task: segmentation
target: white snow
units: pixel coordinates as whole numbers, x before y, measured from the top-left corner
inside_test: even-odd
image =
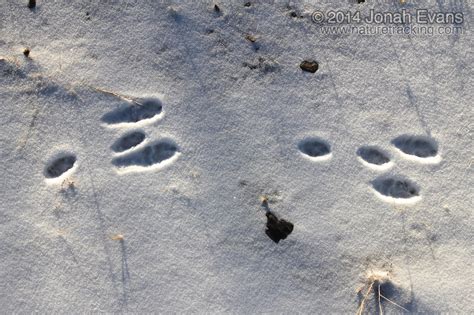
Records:
[[[436,164],[440,162],[441,160],[441,155],[439,154],[435,155],[437,156],[429,157],[419,157],[415,155],[410,155],[405,153],[400,150],[397,150],[400,155],[404,158],[410,160],[423,164]]]
[[[0,0],[0,173],[0,306],[3,313],[214,313],[257,314],[262,313],[355,314],[367,289],[383,283],[387,298],[413,313],[474,314],[473,277],[473,91],[471,9],[470,1],[370,1],[358,5],[355,1],[248,1],[219,1],[216,13],[211,2],[110,0],[76,1],[37,0],[36,10],[26,8],[27,1]],[[417,7],[435,12],[464,12],[463,35],[324,35],[311,20],[311,12],[337,10],[394,12],[404,7],[413,12]],[[133,123],[110,125],[101,120],[104,115],[130,104],[130,99],[158,98],[164,107],[159,114]],[[439,146],[436,157],[422,158],[403,153],[391,143],[401,135],[423,135]],[[279,217],[295,224],[292,233],[276,245],[265,233],[266,217],[259,197],[268,196],[270,209]],[[389,165],[379,168],[362,163],[356,153],[361,146],[376,146],[391,155]],[[110,146],[125,133],[141,129],[146,135],[146,141],[117,156]],[[310,136],[330,143],[330,153],[319,157],[303,156],[298,143]],[[57,178],[45,178],[45,168],[64,152],[75,155],[76,163]],[[319,62],[317,73],[303,72],[298,65],[307,58]],[[379,308],[375,291],[369,292],[365,312],[376,313]],[[404,313],[403,309],[385,301],[381,305],[385,313]],[[382,282],[368,275],[388,275]],[[111,162],[116,161],[129,165],[122,169]],[[139,158],[154,163],[136,165]],[[245,38],[246,34],[256,37],[255,44]],[[31,49],[28,59],[22,54],[25,48]],[[377,179],[389,179],[378,186],[373,181]],[[123,241],[111,239],[118,234],[125,236]],[[148,156],[146,147],[157,145]]]

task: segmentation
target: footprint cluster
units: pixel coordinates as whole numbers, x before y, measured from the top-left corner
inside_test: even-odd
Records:
[[[139,171],[162,167],[173,161],[179,154],[178,146],[171,139],[163,139],[149,143],[145,132],[136,128],[155,122],[163,116],[163,106],[161,100],[154,98],[144,98],[122,103],[119,108],[103,115],[100,120],[110,127],[118,127],[128,129],[109,147],[115,155],[111,163],[116,167],[118,172]],[[68,174],[71,174],[77,166],[77,158],[75,154],[68,152],[62,152],[52,157],[46,164],[43,174],[45,178],[48,182],[62,182]]]
[[[168,139],[157,140],[149,143],[148,138],[145,132],[134,128],[157,121],[163,114],[163,107],[160,100],[148,98],[148,99],[134,101],[104,115],[101,120],[109,126],[114,127],[123,127],[133,130],[128,130],[115,141],[110,147],[115,155],[111,162],[116,168],[119,173],[134,171],[143,171],[163,167],[173,161],[179,154],[178,146],[172,140]]]
[[[373,190],[382,200],[392,203],[413,203],[421,199],[420,188],[416,183],[407,178],[400,176],[388,176],[383,174],[371,182]],[[421,163],[438,163],[441,159],[438,149],[438,145],[436,141],[430,137],[414,135],[401,135],[390,142],[397,152],[398,151],[403,158]],[[379,171],[383,171],[392,167],[394,163],[390,154],[384,150],[376,146],[367,145],[361,147],[356,151],[357,157],[362,164],[371,169]],[[302,155],[311,160],[318,161],[330,158],[332,156],[330,144],[325,140],[318,138],[309,138],[303,140],[298,143],[298,148]]]
[[[414,203],[421,199],[420,188],[416,183],[407,178],[394,176],[390,177],[383,175],[371,182],[373,189],[382,200],[394,203]],[[409,135],[401,135],[390,142],[403,158],[425,164],[438,162],[442,159],[439,154],[437,142],[433,139],[427,136]],[[393,164],[391,161],[386,162]]]

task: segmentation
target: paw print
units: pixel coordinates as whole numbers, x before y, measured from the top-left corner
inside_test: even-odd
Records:
[[[406,204],[412,204],[421,200],[420,187],[414,182],[407,178],[400,176],[392,176],[382,175],[371,182],[374,191],[379,198],[389,203]],[[437,163],[442,159],[438,153],[438,146],[435,140],[429,137],[412,135],[401,135],[390,142],[402,158],[420,163],[427,164]],[[374,147],[362,147],[357,152],[360,160],[366,165],[377,170],[386,170],[394,165],[389,155],[381,149]]]
[[[321,161],[328,160],[332,157],[331,148],[330,144],[325,140],[321,138],[313,137],[309,137],[311,138],[306,138],[299,142],[298,147],[299,150],[304,157],[312,161]]]
[[[78,167],[77,158],[75,154],[71,152],[67,151],[63,151],[58,153],[53,156],[46,162],[46,166],[43,172],[45,179],[46,183],[51,184],[60,184],[64,182]]]
[[[357,154],[359,161],[367,167],[376,170],[386,170],[390,168],[394,165],[388,153],[381,149],[375,146],[364,146],[357,149]]]
[[[180,154],[178,147],[172,139],[162,139],[150,142],[145,132],[137,127],[143,127],[161,119],[164,115],[162,103],[159,99],[153,98],[146,98],[142,99],[135,99],[124,104],[119,108],[104,115],[101,120],[110,128],[121,128],[130,129],[121,136],[110,146],[115,155],[111,163],[115,166],[118,173],[122,173],[146,171],[156,169],[161,169],[166,166],[171,164],[177,159]]]
[[[382,200],[390,203],[407,204],[414,203],[421,200],[420,187],[414,182],[409,179],[402,176],[391,176],[383,174],[370,182],[376,195]],[[407,135],[401,135],[390,142],[402,158],[423,164],[435,164],[441,161],[437,142],[433,139],[427,136]],[[390,154],[377,146],[362,146],[356,152],[358,160],[365,166],[376,171],[387,171],[395,164]],[[319,138],[307,138],[299,142],[298,149],[304,157],[312,161],[321,161],[330,159],[332,155],[330,144],[326,140]]]

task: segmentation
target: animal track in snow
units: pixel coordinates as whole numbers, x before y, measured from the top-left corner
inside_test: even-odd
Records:
[[[399,176],[382,176],[373,180],[371,183],[373,190],[378,197],[383,200],[390,203],[411,204],[421,200],[420,188],[417,184],[410,180]],[[441,159],[438,149],[438,144],[434,139],[424,136],[402,135],[390,141],[404,158],[412,159],[422,163],[438,163]],[[386,151],[375,146],[367,146],[360,147],[357,151],[358,159],[367,167],[378,170],[386,170],[394,165],[392,158]],[[316,137],[312,137],[301,140],[298,144],[298,148],[303,156],[311,160],[316,161],[326,160],[332,158],[331,146],[327,141]]]
[[[381,199],[387,202],[403,204],[415,203],[421,199],[420,192],[420,188],[413,182],[407,179],[399,177],[380,177],[372,181],[372,185],[375,192]]]
[[[76,165],[77,158],[74,154],[68,153],[62,153],[57,155],[52,159],[50,161],[47,165],[44,171],[44,175],[47,180],[51,182],[61,182],[63,179],[65,177],[73,171]]]
[[[298,143],[298,148],[303,155],[311,160],[316,161],[328,160],[332,157],[331,148],[329,143],[322,139],[313,137],[309,138],[303,140]]]
[[[392,140],[391,142],[399,151],[403,157],[424,163],[437,163],[442,159],[438,153],[438,146],[435,140],[429,137],[424,136],[406,135],[402,135]]]
[[[101,120],[109,125],[114,126],[119,126],[123,124],[137,124],[150,123],[155,121],[162,117],[162,104],[160,100],[155,98],[145,98],[141,100],[129,103],[115,110],[104,115]]]
[[[146,137],[145,133],[141,131],[134,131],[124,135],[117,140],[115,142],[111,147],[111,148],[114,152],[119,153],[126,151],[138,145],[144,141]]]
[[[357,152],[358,157],[361,162],[368,167],[378,170],[384,170],[390,168],[393,164],[390,159],[389,155],[382,150],[376,147],[372,146],[363,146],[358,149]]]
[[[149,144],[147,142],[147,137],[144,131],[140,130],[134,130],[120,136],[110,147],[115,154],[115,158],[110,162],[115,166],[118,173],[138,172],[156,169],[160,169],[172,163],[180,154],[178,147],[172,140],[163,140],[155,141]],[[117,127],[134,128],[154,122],[160,119],[163,115],[163,106],[161,101],[157,98],[137,98],[102,116],[101,120],[108,126]]]
[[[169,140],[159,140],[142,148],[123,156],[117,157],[112,160],[112,164],[117,167],[117,171],[120,173],[126,173],[132,171],[144,171],[154,169],[160,169],[172,163],[180,154],[180,153],[176,144]]]

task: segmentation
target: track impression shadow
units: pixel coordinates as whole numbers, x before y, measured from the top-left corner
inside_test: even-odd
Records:
[[[148,170],[152,168],[161,168],[173,162],[180,154],[178,147],[172,140],[166,140],[162,139],[126,155],[117,157],[112,160],[112,164],[117,168],[119,172],[134,171],[132,170],[139,171]]]
[[[102,116],[101,120],[107,124],[112,125],[127,123],[137,123],[146,120],[150,120],[160,116],[162,112],[163,107],[161,102],[159,99],[151,98],[145,98],[145,99],[131,103],[127,103],[121,106],[121,107]]]

